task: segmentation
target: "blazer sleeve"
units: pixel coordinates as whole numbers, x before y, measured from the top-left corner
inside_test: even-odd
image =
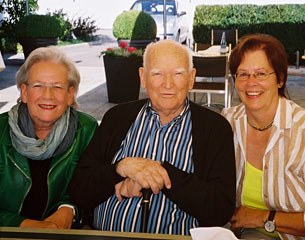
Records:
[[[208,116],[211,114],[204,114],[204,118],[192,113],[193,125],[193,157],[195,168],[194,173],[186,173],[176,168],[165,161],[164,166],[168,172],[172,183],[172,188],[168,190],[164,189],[163,192],[183,210],[199,220],[199,224],[204,227],[211,226],[223,226],[229,221],[234,212],[235,204],[236,175],[233,136],[232,130],[229,124],[223,117],[212,114],[212,118]]]
[[[115,153],[116,149],[120,146],[120,142],[113,133],[111,129],[115,128],[116,124],[111,118],[112,115],[110,110],[104,117],[100,125],[97,129],[90,143],[85,151],[82,155],[76,168],[69,187],[69,192],[72,202],[82,208],[86,209],[95,207],[99,204],[104,201],[114,193],[114,185],[120,181],[121,181],[121,177],[116,173],[114,165],[111,165],[111,160]]]
[[[147,100],[143,99],[138,101],[117,105],[106,112],[100,125],[97,129],[88,147],[81,157],[69,187],[69,192],[72,202],[76,204],[81,208],[90,209],[94,208],[106,200],[115,193],[115,184],[116,184],[124,179],[115,172],[115,165],[111,164],[113,157],[119,149],[121,144],[138,113]]]

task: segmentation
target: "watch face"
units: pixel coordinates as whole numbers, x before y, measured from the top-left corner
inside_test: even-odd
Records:
[[[275,231],[275,225],[274,221],[266,221],[264,227],[266,231],[271,233]]]

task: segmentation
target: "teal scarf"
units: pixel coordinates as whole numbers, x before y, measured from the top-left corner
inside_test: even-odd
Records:
[[[50,132],[45,140],[37,139],[35,132],[34,126],[28,111],[27,105],[23,103],[19,103],[11,108],[12,109],[8,112],[9,118],[10,134],[13,147],[22,155],[30,159],[37,160],[45,160],[58,155],[64,152],[72,143],[74,139],[77,126],[77,122],[76,111],[72,108],[69,107],[65,112],[54,124]]]

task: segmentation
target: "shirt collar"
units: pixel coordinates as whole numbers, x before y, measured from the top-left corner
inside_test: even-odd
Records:
[[[190,108],[190,105],[189,100],[190,99],[186,98],[183,109],[182,110],[178,116],[176,117],[171,121],[167,124],[171,124],[180,122],[183,118],[188,112]],[[148,99],[148,100],[145,107],[146,112],[148,115],[149,116],[156,116],[159,121],[159,115],[157,111],[156,111],[152,108],[152,104],[150,99]]]

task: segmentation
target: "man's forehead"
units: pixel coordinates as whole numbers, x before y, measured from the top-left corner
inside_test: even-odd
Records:
[[[169,68],[165,67],[163,68],[152,68],[148,71],[153,72],[161,72],[165,70],[163,69],[165,68],[167,71],[168,69]],[[180,72],[184,72],[187,70],[183,67],[177,67],[179,68],[175,68],[171,69],[171,71]]]

